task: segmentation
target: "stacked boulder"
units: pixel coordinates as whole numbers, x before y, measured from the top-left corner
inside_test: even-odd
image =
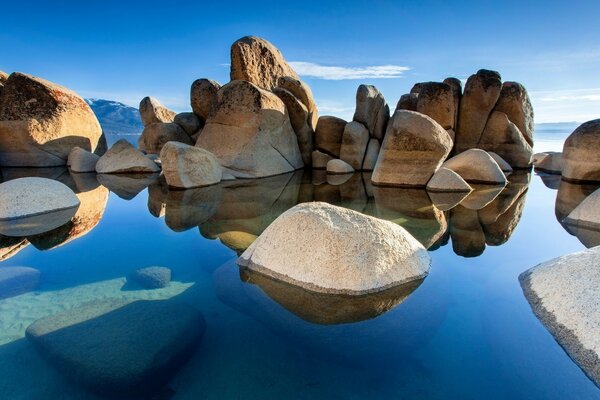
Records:
[[[139,111],[141,119],[144,125],[144,129],[138,141],[138,146],[140,150],[150,154],[159,154],[162,148],[167,142],[172,141],[184,143],[189,145],[193,144],[192,136],[200,129],[200,122],[194,113],[185,113],[177,114],[163,106],[158,100],[152,97],[146,97],[140,101]]]

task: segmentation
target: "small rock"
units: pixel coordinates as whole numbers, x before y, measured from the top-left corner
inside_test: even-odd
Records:
[[[176,113],[170,110],[165,107],[156,99],[152,97],[146,97],[141,100],[139,107],[139,110],[141,119],[144,126],[155,123],[166,123],[173,122],[175,117]]]
[[[317,150],[316,150],[312,152],[312,168],[315,169],[326,169],[328,161],[335,159],[333,157],[327,154],[321,152]]]
[[[470,149],[453,157],[442,164],[442,166],[458,173],[466,182],[475,183],[497,185],[505,185],[507,182],[506,177],[499,166],[489,154],[483,150],[477,149]]]
[[[215,156],[206,150],[181,143],[175,142],[167,142],[163,147],[160,154],[163,173],[169,186],[179,188],[191,188],[211,185],[220,182],[223,172],[222,168]]]
[[[96,172],[100,174],[123,173],[148,173],[159,172],[160,170],[156,163],[149,159],[140,151],[136,149],[128,142],[123,138],[114,144],[98,161],[96,165]]]
[[[472,191],[472,187],[459,175],[455,172],[447,168],[442,167],[435,173],[427,184],[426,189],[432,192],[468,192]]]
[[[590,229],[600,230],[600,188],[588,196],[565,218],[564,223]]]
[[[135,271],[128,277],[128,281],[131,280],[143,287],[147,289],[152,289],[163,288],[169,285],[171,278],[171,271],[169,268],[157,266],[141,268]]]
[[[329,154],[335,157],[339,157],[340,153],[343,134],[347,122],[343,119],[332,116],[321,116],[318,121],[315,133],[315,145],[316,149]]]
[[[331,159],[327,164],[326,169],[328,174],[345,174],[352,173],[355,171],[354,170],[351,165],[342,160],[336,159]]]
[[[191,101],[191,107],[193,111],[203,124],[204,123],[217,102],[217,94],[221,86],[218,82],[208,79],[199,79],[194,81],[191,87],[191,91],[190,95]]]
[[[396,107],[396,111],[398,110],[402,110],[417,111],[417,109],[418,95],[414,93],[408,93],[410,94],[405,94],[401,96],[398,102]]]
[[[543,157],[540,157],[538,152],[538,161],[534,163],[535,169],[539,171],[551,174],[555,174],[559,175],[562,173],[563,165],[563,156],[562,152],[546,152]]]
[[[201,123],[195,113],[191,112],[183,112],[185,113],[180,113],[175,116],[174,121],[177,124],[191,137],[193,135],[201,128]]]
[[[96,164],[100,157],[79,147],[74,147],[69,154],[67,163],[69,166],[71,171],[78,173],[91,172],[95,172]]]

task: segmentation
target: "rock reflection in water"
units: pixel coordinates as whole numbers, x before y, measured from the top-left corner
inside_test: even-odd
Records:
[[[0,261],[4,261],[14,256],[29,245],[29,241],[24,238],[19,238],[11,237],[0,235]]]
[[[275,279],[247,268],[240,268],[240,276],[243,281],[260,287],[265,294],[289,311],[308,322],[325,325],[339,324],[357,322],[377,317],[401,303],[415,290],[419,287],[423,280],[412,281],[380,292],[359,296],[336,294],[327,294],[310,291]]]
[[[571,223],[568,224],[563,221],[585,198],[598,189],[599,185],[595,184],[583,184],[573,183],[565,181],[561,181],[558,188],[555,206],[555,214],[558,221],[568,233],[577,237],[580,242],[588,248],[600,245],[600,234],[597,230]]]
[[[145,189],[159,177],[158,173],[153,174],[97,174],[97,178],[100,184],[124,200],[130,200],[136,197],[141,191]]]

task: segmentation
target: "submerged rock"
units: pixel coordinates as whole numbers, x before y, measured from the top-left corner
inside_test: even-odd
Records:
[[[40,272],[34,268],[24,267],[13,267],[9,266],[0,268],[0,300],[16,296],[35,290],[38,286],[40,282]]]
[[[152,289],[163,288],[169,285],[171,278],[171,271],[169,268],[157,266],[141,268],[133,272],[127,279],[132,281],[147,289]]]
[[[0,262],[8,259],[12,257],[25,248],[29,245],[29,240],[22,238],[11,237],[0,235]]]
[[[84,304],[59,314],[48,316],[34,322],[26,329],[26,337],[46,359],[69,379],[103,395],[116,395],[129,397],[152,394],[165,385],[193,354],[205,330],[205,323],[201,314],[195,309],[187,305],[173,301],[138,301],[130,302],[118,299],[107,299]]]
[[[78,173],[95,172],[97,163],[100,157],[97,155],[80,148],[81,147],[74,147],[69,154],[67,163],[71,171]]]
[[[462,177],[467,182],[484,184],[501,185],[505,185],[507,182],[506,176],[496,162],[486,151],[479,149],[469,149],[457,155],[443,163],[441,166],[454,171]]]
[[[328,293],[344,293],[354,295],[380,291],[407,282],[424,278],[429,272],[430,259],[424,247],[399,225],[364,215],[360,213],[324,203],[315,202],[300,204],[285,212],[259,236],[237,261],[240,265],[283,281],[314,291]]]
[[[176,115],[175,112],[170,110],[165,107],[156,99],[152,97],[146,97],[141,100],[139,107],[139,110],[141,119],[144,126],[155,123],[166,123],[173,122]]]
[[[19,237],[33,235],[51,230],[68,222],[75,214],[80,204],[79,200],[70,188],[57,181],[44,178],[29,177],[11,180],[0,184],[0,234]]]
[[[163,147],[160,154],[160,158],[162,162],[163,173],[169,186],[179,188],[190,188],[211,185],[220,182],[223,172],[222,168],[215,156],[206,150],[181,143],[175,142],[168,142]]]
[[[565,141],[563,151],[563,167],[562,174],[563,178],[572,181],[595,182],[600,182],[600,159],[598,156],[600,149],[600,119],[596,119],[585,123],[579,126]]]
[[[600,345],[598,341],[600,334],[600,311],[598,294],[600,278],[600,265],[598,261],[600,256],[600,246],[584,251],[570,254],[547,261],[521,274],[519,278],[523,291],[535,314],[569,355],[597,385],[600,385]]]
[[[139,173],[152,173],[161,171],[159,166],[147,157],[140,151],[134,148],[129,142],[124,139],[120,139],[99,159],[96,165],[96,173],[101,174]]]

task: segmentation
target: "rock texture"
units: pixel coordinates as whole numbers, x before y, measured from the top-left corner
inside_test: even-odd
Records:
[[[409,94],[405,94],[401,96],[398,102],[396,107],[396,111],[398,110],[402,110],[417,111],[418,94],[410,93]]]
[[[511,166],[500,156],[494,152],[488,151],[488,153],[496,162],[502,171],[506,173],[507,172],[512,172],[513,170]]]
[[[102,130],[96,117],[87,103],[73,91],[42,79],[21,73],[14,73],[6,80],[0,99],[0,166],[35,167],[62,166],[66,164],[69,153],[73,147],[80,147],[88,151],[95,151],[102,139]]]
[[[417,102],[416,111],[426,115],[430,117],[440,124],[445,129],[454,129],[455,125],[455,103],[454,94],[451,87],[445,83],[433,82],[426,82],[421,84]]]
[[[515,124],[523,135],[529,145],[533,147],[534,121],[534,112],[526,89],[522,84],[515,82],[504,82],[498,99],[494,111],[502,112],[507,115],[509,120]]]
[[[217,102],[217,94],[221,86],[218,82],[208,79],[198,79],[193,82],[190,93],[192,111],[199,118],[202,123],[204,123]]]
[[[162,148],[167,142],[174,141],[190,145],[194,144],[189,136],[179,124],[173,122],[169,123],[152,123],[145,126],[142,136],[144,143],[144,149],[147,153],[154,154],[159,154]]]
[[[202,124],[198,117],[192,112],[183,112],[185,113],[180,113],[175,116],[174,122],[182,128],[190,137],[196,133],[201,128]]]
[[[327,163],[331,160],[333,160],[333,157],[327,154],[321,152],[317,150],[316,150],[312,152],[312,165],[313,169],[326,169]]]
[[[163,288],[169,285],[171,278],[171,271],[168,267],[154,266],[142,268],[135,271],[128,277],[128,281],[130,280],[147,289],[152,289]]]
[[[494,71],[484,70],[480,70],[475,74],[470,76],[467,82],[460,102],[459,115],[456,133],[456,151],[461,152],[468,149],[477,147],[489,116],[499,98],[502,87],[502,83],[500,74]]]
[[[351,121],[345,126],[342,138],[342,142],[340,150],[340,159],[346,162],[356,170],[361,170],[369,142],[369,132],[363,124],[355,121]]]
[[[531,166],[532,148],[516,125],[510,121],[505,113],[497,111],[493,111],[490,115],[477,147],[484,150],[494,152],[500,156],[514,168],[528,168]]]
[[[166,384],[193,354],[205,330],[205,323],[201,314],[190,306],[170,300],[166,301],[141,301],[129,302],[118,299],[106,299],[85,304],[55,315],[48,316],[34,322],[26,329],[26,336],[38,352],[69,379],[102,395],[136,398],[148,398]]]
[[[76,173],[95,172],[96,165],[100,157],[97,155],[80,148],[81,147],[74,147],[69,154],[68,158],[67,163],[71,171]]]
[[[211,185],[220,182],[223,172],[222,168],[215,156],[206,150],[192,146],[176,142],[167,142],[160,153],[160,158],[162,162],[162,170],[168,185],[172,187],[181,188],[191,188]]]
[[[227,173],[239,178],[258,178],[290,172],[303,167],[303,164],[296,135],[291,125],[284,103],[274,94],[245,81],[237,80],[223,86],[218,93],[218,101],[215,109],[208,118],[196,145],[209,151],[217,157]]]
[[[327,153],[334,157],[340,157],[341,144],[345,127],[347,123],[345,120],[332,116],[321,116],[318,121],[315,133],[315,146],[317,150]]]
[[[376,87],[369,85],[359,85],[356,96],[356,108],[353,120],[362,123],[368,130],[371,136],[381,141],[384,136],[389,118],[390,110],[383,96]]]
[[[534,164],[535,169],[542,172],[553,174],[561,175],[563,167],[563,156],[562,152],[547,152],[542,155],[538,154],[538,160]]]
[[[472,187],[459,175],[455,172],[447,168],[442,167],[434,174],[427,184],[426,189],[432,192],[468,192],[472,191]]]
[[[238,259],[240,265],[272,277],[312,291],[330,293],[342,293],[354,295],[380,291],[404,283],[424,278],[429,272],[430,258],[425,248],[399,225],[364,215],[358,212],[320,202],[298,204],[278,217]]]
[[[459,79],[452,77],[444,79],[443,83],[447,85],[451,88],[453,95],[454,99],[455,117],[454,116],[455,124],[453,128],[455,132],[458,122],[458,118],[460,106],[460,102],[462,97],[462,83]]]
[[[160,170],[156,163],[151,160],[125,140],[121,139],[114,144],[98,161],[96,165],[96,172],[100,174],[123,173],[148,173],[159,172]]]
[[[165,107],[156,99],[152,97],[146,97],[141,100],[139,107],[139,110],[141,119],[144,126],[155,123],[166,123],[173,122],[175,117],[176,113],[170,110]]]
[[[600,246],[585,251],[569,254],[543,263],[521,274],[519,278],[523,291],[535,314],[569,355],[597,385],[600,385],[600,344],[598,340],[600,336],[600,307],[598,293],[598,282],[600,282]]]
[[[344,161],[339,159],[332,159],[327,163],[326,168],[328,174],[344,174],[353,173],[354,171],[353,167]]]
[[[577,181],[600,182],[600,159],[598,155],[600,151],[600,119],[596,119],[585,123],[581,125],[566,139],[563,150],[563,165],[562,174],[563,178],[572,181]]]
[[[264,39],[252,36],[246,36],[233,43],[231,47],[231,64],[230,77],[232,81],[237,80],[242,80],[247,81],[263,89],[270,90],[277,86],[279,78],[288,76],[299,80],[298,76],[285,60],[280,51],[273,45]]]
[[[285,104],[290,120],[293,129],[296,135],[298,144],[302,157],[303,162],[305,166],[310,166],[312,163],[311,155],[314,148],[314,131],[309,122],[309,113],[305,105],[293,94],[289,91],[278,87],[272,90],[283,102]]]
[[[457,173],[466,181],[472,183],[488,184],[497,185],[497,184],[504,185],[507,183],[506,176],[498,165],[488,153],[480,149],[470,149],[453,157],[442,164],[442,166],[451,170]]]
[[[314,100],[312,92],[309,86],[301,80],[288,76],[283,76],[278,79],[278,87],[286,90],[293,94],[306,108],[308,113],[307,121],[310,127],[313,131],[315,130],[319,119],[317,106]]]
[[[439,124],[429,117],[414,111],[398,110],[390,120],[371,180],[375,185],[394,186],[425,186],[435,172],[446,158],[452,147],[452,142],[448,134]]]

